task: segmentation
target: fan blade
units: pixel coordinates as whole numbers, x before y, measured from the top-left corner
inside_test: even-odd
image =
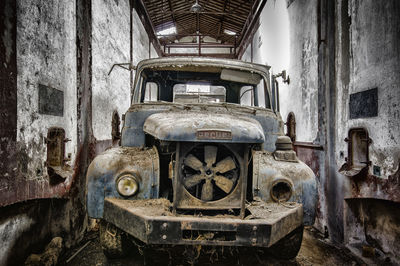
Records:
[[[218,175],[216,176],[215,176],[214,180],[217,186],[226,193],[229,193],[232,189],[234,184],[233,181],[223,176]]]
[[[205,146],[204,149],[204,159],[208,167],[211,167],[216,161],[217,151],[217,147],[215,146]]]
[[[223,173],[227,172],[236,168],[236,166],[234,161],[231,157],[227,157],[221,161],[217,163],[216,167],[214,168],[215,172]]]
[[[203,167],[203,163],[193,155],[191,154],[185,158],[184,161],[184,165],[185,165],[195,170],[199,170],[198,171]]]
[[[212,200],[213,196],[213,186],[211,182],[211,180],[207,179],[202,188],[201,200],[205,201],[209,201]]]
[[[199,174],[197,175],[193,175],[183,179],[183,184],[184,182],[185,187],[190,188],[198,184],[202,181],[203,177],[204,176]]]

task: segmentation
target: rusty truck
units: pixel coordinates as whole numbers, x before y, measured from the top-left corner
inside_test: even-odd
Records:
[[[145,246],[158,246],[169,247],[186,246],[250,248],[263,256],[272,253],[276,257],[288,259],[296,257],[301,245],[304,225],[314,224],[317,197],[316,178],[311,169],[296,157],[291,140],[284,133],[284,125],[279,110],[279,96],[268,66],[229,59],[190,57],[166,57],[141,61],[135,68],[135,77],[132,89],[131,106],[123,116],[123,124],[119,146],[109,149],[95,157],[87,170],[87,208],[89,217],[100,219],[100,242],[107,257],[115,257]]]

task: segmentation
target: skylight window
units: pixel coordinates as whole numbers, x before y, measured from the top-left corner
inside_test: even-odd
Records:
[[[157,35],[165,35],[176,34],[176,27],[174,26],[172,26],[161,30],[157,32]],[[161,37],[163,36],[158,36]]]
[[[230,35],[236,35],[236,32],[231,31],[226,29],[224,29],[224,33]]]

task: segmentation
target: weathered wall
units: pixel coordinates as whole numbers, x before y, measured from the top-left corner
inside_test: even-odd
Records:
[[[348,30],[343,24],[338,30],[340,35],[338,39],[340,43],[337,47],[338,55],[337,82],[338,96],[337,103],[338,109],[343,111],[337,113],[338,128],[337,137],[337,150],[347,153],[347,145],[344,141],[350,128],[362,127],[367,129],[372,142],[370,146],[370,159],[373,166],[381,167],[381,178],[387,178],[397,170],[400,160],[400,61],[400,32],[398,26],[400,22],[400,3],[396,1],[369,1],[349,1],[348,12],[350,18]],[[378,116],[354,119],[350,119],[349,110],[349,102],[350,94],[367,90],[374,88],[378,88]],[[340,158],[338,151],[337,160],[339,164],[344,164],[344,158]],[[346,47],[350,50],[346,53]]]
[[[75,1],[21,1],[17,1],[18,19],[17,29],[18,103],[18,116],[17,138],[21,151],[27,157],[21,162],[20,169],[26,179],[42,179],[46,173],[46,168],[43,164],[46,160],[46,150],[44,141],[49,127],[55,126],[65,128],[66,137],[72,140],[66,143],[66,154],[71,153],[73,162],[76,152],[76,115],[77,111],[76,90],[75,6]],[[64,92],[64,116],[45,115],[38,112],[38,91],[39,83]]]
[[[143,25],[135,9],[133,9],[132,12],[132,64],[137,65],[141,60],[149,58],[149,38]]]
[[[369,147],[369,159],[371,163],[366,172],[359,176],[349,177],[338,174],[337,178],[342,179],[346,189],[344,197],[349,199],[345,205],[345,242],[350,245],[358,243],[364,243],[375,247],[386,253],[400,264],[399,240],[400,236],[400,211],[398,206],[400,201],[400,182],[399,178],[400,148],[400,34],[399,26],[400,20],[400,3],[394,0],[390,1],[359,1],[348,0],[339,2],[337,8],[338,12],[337,23],[337,44],[336,48],[337,60],[337,98],[336,102],[338,110],[336,119],[337,127],[336,153],[337,168],[344,164],[348,153],[347,143],[343,140],[348,136],[349,128],[366,128],[372,141]],[[350,95],[359,92],[369,90],[377,87],[378,97],[378,116],[350,119]],[[373,168],[381,170],[374,174]],[[367,108],[370,103],[361,103]]]
[[[136,9],[132,9],[132,41],[131,45],[132,53],[132,65],[136,65],[142,60],[150,58],[154,58],[158,57],[158,55],[152,43],[151,42],[149,46],[149,37],[144,26],[143,25],[137,12]],[[132,71],[132,80],[134,79],[136,71]],[[127,109],[123,112],[125,113]]]
[[[45,138],[50,127],[61,127],[65,129],[66,135],[71,141],[66,143],[65,155],[71,154],[71,162],[75,160],[76,148],[76,111],[75,56],[75,5],[73,1],[64,2],[59,5],[52,2],[32,1],[28,3],[17,1],[16,8],[17,23],[16,28],[17,91],[17,110],[15,114],[17,118],[16,145],[14,152],[16,157],[16,167],[1,180],[3,191],[1,195],[2,200],[0,205],[10,204],[19,200],[24,200],[34,198],[46,197],[50,194],[64,195],[71,184],[71,177],[67,178],[62,186],[50,186],[45,164],[46,158],[46,149]],[[38,106],[39,98],[39,84],[51,87],[63,92],[64,112],[59,116],[40,114]]]
[[[118,63],[129,63],[130,59],[130,11],[129,0],[123,0],[113,1],[101,0],[92,2],[92,10],[93,14],[92,27],[92,71],[93,75],[92,82],[92,89],[93,99],[92,106],[93,110],[92,117],[94,135],[97,141],[111,140],[111,123],[113,111],[117,111],[119,115],[123,114],[129,108],[130,102],[130,72],[117,67],[108,75],[113,64]]]

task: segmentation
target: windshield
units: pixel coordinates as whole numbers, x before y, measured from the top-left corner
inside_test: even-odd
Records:
[[[193,103],[233,103],[248,106],[252,106],[270,108],[270,99],[267,84],[263,76],[257,73],[253,72],[216,67],[197,67],[177,67],[147,68],[142,71],[136,85],[134,101],[142,103],[163,101],[188,104]]]

